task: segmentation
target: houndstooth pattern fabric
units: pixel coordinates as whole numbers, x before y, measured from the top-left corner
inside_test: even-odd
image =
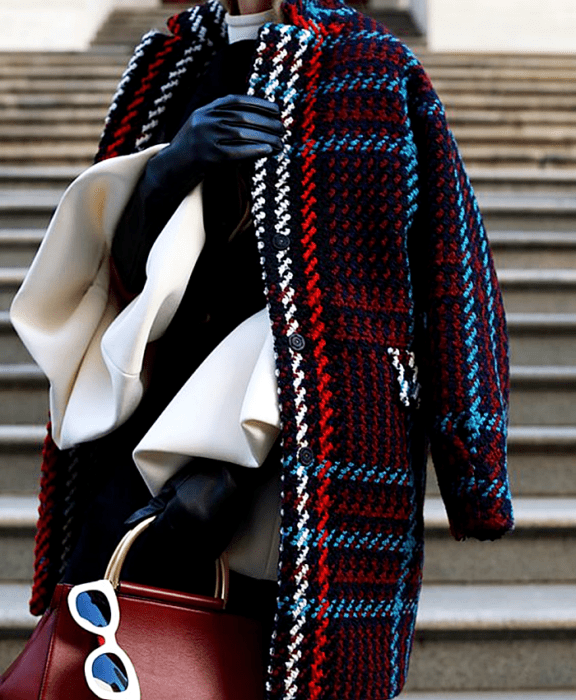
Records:
[[[417,58],[382,26],[338,1],[288,0],[282,7],[288,24],[268,24],[261,30],[248,92],[278,103],[286,130],[282,153],[256,162],[252,191],[253,211],[275,344],[282,425],[282,516],[278,603],[267,682],[269,700],[383,700],[397,696],[405,683],[421,584],[423,549],[422,508],[428,440],[454,537],[495,539],[513,527],[505,448],[508,414],[508,349],[502,301],[480,213],[441,104]],[[171,35],[148,34],[129,65],[113,103],[100,146],[98,159],[131,152],[162,140],[162,122],[184,82],[189,90],[224,37],[221,6],[212,0],[171,20]]]

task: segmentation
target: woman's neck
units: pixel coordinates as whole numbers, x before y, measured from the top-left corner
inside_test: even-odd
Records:
[[[272,8],[272,0],[237,0],[238,14],[250,14],[259,13],[263,12]]]

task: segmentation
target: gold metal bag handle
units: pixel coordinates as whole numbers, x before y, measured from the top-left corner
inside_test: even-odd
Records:
[[[113,553],[107,567],[104,578],[109,581],[115,590],[117,589],[119,584],[121,571],[127,556],[132,546],[136,540],[151,524],[155,519],[156,516],[151,516],[141,522],[125,534]],[[227,556],[224,552],[216,561],[216,580],[214,597],[222,600],[225,606],[228,600],[229,586],[229,569]]]

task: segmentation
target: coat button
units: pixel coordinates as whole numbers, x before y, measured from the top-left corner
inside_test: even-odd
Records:
[[[290,244],[290,240],[289,236],[282,234],[277,234],[273,236],[272,241],[273,246],[278,250],[284,250],[288,248]]]
[[[310,466],[314,461],[314,454],[312,450],[308,447],[304,447],[299,450],[298,456],[299,462],[304,466]]]
[[[302,351],[305,347],[306,343],[304,337],[299,334],[295,333],[290,335],[288,339],[289,345],[291,349],[298,352]]]

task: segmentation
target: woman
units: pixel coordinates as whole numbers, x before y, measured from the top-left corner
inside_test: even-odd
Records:
[[[156,539],[167,547],[173,585],[183,585],[182,549],[217,531],[203,553],[209,558],[234,536],[239,587],[274,589],[275,609],[267,687],[270,698],[392,698],[400,692],[405,680],[421,583],[423,494],[428,440],[454,537],[495,539],[513,527],[505,459],[508,389],[507,343],[502,302],[480,215],[442,108],[417,58],[383,27],[336,0],[285,0],[276,19],[258,28],[255,43],[232,51],[223,9],[211,0],[172,19],[169,35],[148,34],[134,54],[112,104],[92,176],[93,215],[112,229],[113,240],[95,248],[89,273],[83,267],[69,307],[83,319],[92,288],[106,289],[88,345],[66,378],[61,406],[57,401],[62,362],[38,361],[51,378],[53,431],[58,446],[74,448],[46,461],[44,483],[54,491],[39,527],[36,611],[59,576],[74,580],[101,575],[102,563],[84,555],[99,548],[104,560],[131,512],[142,507],[131,522],[152,511],[162,513],[146,547],[149,553]],[[254,418],[245,425],[264,436],[258,460],[265,468],[249,470],[253,453],[243,462],[188,447],[187,438],[212,404],[211,388],[234,383],[252,349],[251,369],[266,367],[271,330],[278,392],[278,418]],[[105,343],[141,303],[154,278],[163,289],[161,321],[148,335],[137,372],[114,375],[130,395],[111,421],[91,418],[100,384],[83,380],[82,369],[95,351],[123,352],[125,344]],[[75,271],[77,258],[87,259],[86,231],[73,227],[72,244],[47,244],[13,308],[14,324],[34,353],[39,297],[62,284],[51,260],[58,248]],[[256,583],[254,564],[263,573],[257,538],[266,529],[268,550],[280,514],[278,582]],[[228,339],[226,357],[187,404],[180,393],[202,370],[201,361]],[[64,330],[53,317],[39,344],[62,357]],[[209,492],[215,516],[207,527],[199,520],[197,494]],[[47,515],[71,529],[62,547],[46,525]],[[178,264],[200,240],[202,249],[188,278]],[[181,435],[165,440],[175,422],[183,425],[186,445],[174,447]],[[134,464],[158,498],[146,507],[148,496]],[[85,420],[65,419],[73,403]],[[206,243],[192,224],[203,217]],[[185,290],[170,286],[177,275],[186,278]],[[276,504],[276,473],[281,475],[280,509]],[[90,421],[99,440],[85,439]],[[167,258],[162,257],[166,240],[175,242]],[[67,478],[78,486],[58,489]],[[241,526],[229,513],[238,510]]]

